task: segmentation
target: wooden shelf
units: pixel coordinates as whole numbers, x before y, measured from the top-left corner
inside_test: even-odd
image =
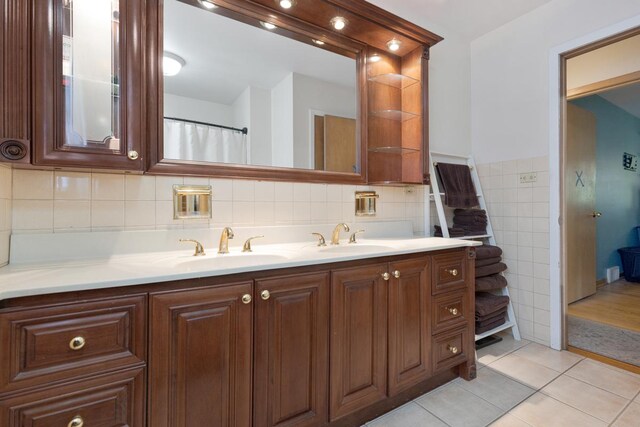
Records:
[[[416,84],[421,82],[414,78],[405,75],[394,73],[388,73],[375,76],[369,78],[369,81],[397,88],[404,89]]]
[[[373,111],[370,113],[371,115],[385,119],[392,120],[400,122],[404,122],[421,116],[415,113],[405,111],[388,109],[390,110],[383,110]]]
[[[417,153],[422,150],[417,149],[401,147],[385,146],[387,147],[371,147],[367,150],[370,152],[384,153],[393,154],[402,154],[400,155],[406,154]]]
[[[476,334],[475,337],[475,341],[482,339],[502,331],[508,329],[509,329],[515,326],[515,322],[508,321],[507,322],[493,329],[488,331],[481,334]]]

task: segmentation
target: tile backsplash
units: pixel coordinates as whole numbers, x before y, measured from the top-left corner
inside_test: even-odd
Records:
[[[7,200],[13,213],[13,225],[8,228],[14,233],[137,230],[166,229],[200,227],[307,224],[338,221],[357,222],[388,220],[412,220],[415,234],[424,234],[424,187],[381,187],[217,179],[182,177],[163,177],[87,172],[50,171],[15,169]],[[213,218],[209,220],[173,220],[173,184],[198,184],[211,185],[213,190]],[[380,196],[377,216],[372,218],[354,217],[355,190],[376,190]]]
[[[0,164],[0,266],[8,264],[9,254],[9,246],[12,227],[12,171],[10,167]]]

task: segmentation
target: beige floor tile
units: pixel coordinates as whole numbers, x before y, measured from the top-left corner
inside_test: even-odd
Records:
[[[411,402],[391,412],[368,423],[367,422],[367,427],[447,427],[447,425],[418,404]]]
[[[531,395],[536,391],[495,371],[490,367],[486,367],[479,370],[477,378],[471,381],[460,380],[457,384],[461,387],[471,392],[498,407],[506,411],[511,409]]]
[[[628,400],[609,392],[575,379],[566,375],[562,375],[541,390],[541,392],[599,419],[608,423],[613,422],[615,418],[619,415],[629,402]]]
[[[634,375],[630,375],[616,369],[611,369],[608,365],[589,359],[585,359],[566,372],[567,375],[610,392],[618,395],[627,399],[633,399],[640,390],[640,379]]]
[[[612,427],[637,427],[640,423],[640,404],[632,402],[626,410],[622,414],[612,425]]]
[[[501,333],[500,335],[503,339],[502,341],[484,348],[477,351],[477,358],[480,363],[484,365],[487,365],[516,350],[530,343],[530,341],[523,339],[519,341],[514,340],[511,333]]]
[[[537,393],[513,409],[510,413],[534,427],[605,427],[607,424],[593,417],[541,393]]]
[[[635,399],[634,401],[638,403],[640,403],[640,394],[638,394]]]
[[[549,368],[560,372],[564,372],[584,358],[581,356],[565,351],[557,351],[543,345],[536,343],[532,343],[516,351],[512,354],[522,357]]]
[[[415,402],[452,427],[483,427],[495,420],[504,413],[504,411],[482,399],[474,394],[465,390],[456,383],[451,384],[440,388],[415,400]]]
[[[500,359],[488,366],[490,368],[498,372],[537,390],[543,387],[561,374],[554,370],[513,354],[510,354]]]
[[[497,420],[494,423],[490,424],[490,427],[530,427],[530,424],[523,421],[510,414],[506,414]]]

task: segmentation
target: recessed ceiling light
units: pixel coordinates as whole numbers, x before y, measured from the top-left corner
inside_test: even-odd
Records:
[[[348,22],[344,17],[338,16],[336,17],[335,17],[330,21],[333,27],[337,30],[341,30],[345,28]]]
[[[369,58],[370,62],[375,63],[380,61],[381,59],[381,58],[377,53],[375,54],[374,54]]]
[[[273,24],[268,22],[260,21],[260,24],[265,28],[268,30],[273,30],[277,28],[277,26]]]
[[[399,50],[401,45],[401,43],[399,40],[393,39],[387,43],[389,50],[394,52]]]
[[[184,59],[176,55],[169,52],[163,52],[163,76],[174,76],[178,74],[181,70],[185,63]]]
[[[201,5],[205,8],[210,10],[219,7],[209,0],[198,0]]]
[[[316,44],[320,46],[325,45],[325,42],[321,40],[313,39],[311,40]]]
[[[276,0],[276,1],[280,6],[281,7],[285,9],[289,9],[293,7],[295,4],[295,0]]]

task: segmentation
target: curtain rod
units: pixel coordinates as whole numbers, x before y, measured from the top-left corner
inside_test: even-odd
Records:
[[[187,123],[197,124],[225,129],[231,130],[242,133],[246,136],[248,133],[248,127],[241,128],[237,128],[221,125],[216,124],[197,121],[179,118],[169,117],[164,117],[164,119],[179,121]]]

